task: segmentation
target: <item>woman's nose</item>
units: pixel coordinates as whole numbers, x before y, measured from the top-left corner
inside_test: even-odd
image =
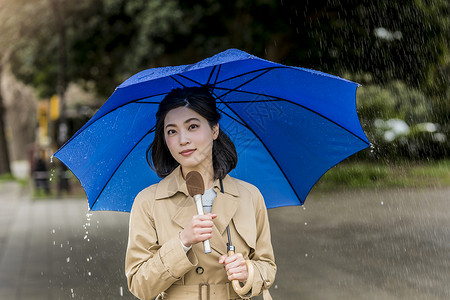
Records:
[[[182,131],[179,136],[180,138],[180,145],[185,145],[190,143],[189,137],[187,133]]]

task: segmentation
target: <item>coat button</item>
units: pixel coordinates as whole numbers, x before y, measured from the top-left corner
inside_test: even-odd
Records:
[[[197,267],[196,269],[196,273],[199,274],[203,274],[204,273],[204,269],[201,267]]]

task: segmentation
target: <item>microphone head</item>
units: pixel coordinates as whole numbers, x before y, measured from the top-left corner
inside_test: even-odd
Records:
[[[203,179],[200,173],[196,171],[190,171],[186,176],[186,183],[188,192],[191,197],[195,197],[193,196],[198,194],[203,195],[205,190],[204,185]]]

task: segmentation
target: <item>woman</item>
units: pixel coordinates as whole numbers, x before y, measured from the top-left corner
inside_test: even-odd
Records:
[[[154,140],[150,146],[153,168],[162,179],[159,183],[144,189],[135,199],[130,217],[130,229],[125,268],[130,292],[142,299],[151,299],[156,296],[160,299],[244,299],[263,293],[265,299],[270,299],[268,289],[274,281],[276,270],[270,236],[270,230],[264,200],[258,189],[252,185],[226,175],[236,166],[237,156],[234,144],[219,126],[220,115],[217,111],[215,100],[206,88],[193,87],[173,90],[161,101],[156,117],[157,121]],[[184,177],[191,171],[198,171],[202,176],[206,190],[202,198],[206,215],[198,215],[193,198],[189,196]],[[250,259],[256,273],[249,292],[245,295],[238,295],[231,286],[230,280],[246,281],[248,277],[245,259]],[[227,224],[237,253],[227,258]],[[203,242],[209,239],[212,252],[206,255],[203,250]]]

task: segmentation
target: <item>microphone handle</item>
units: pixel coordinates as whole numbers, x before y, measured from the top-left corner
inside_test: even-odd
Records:
[[[196,194],[198,195],[194,195],[194,199],[196,204],[197,212],[200,215],[204,215],[204,212],[202,203],[201,198],[201,194]],[[207,253],[211,253],[211,249],[209,240],[205,240],[204,242],[203,240],[204,249],[204,253],[209,254]]]

